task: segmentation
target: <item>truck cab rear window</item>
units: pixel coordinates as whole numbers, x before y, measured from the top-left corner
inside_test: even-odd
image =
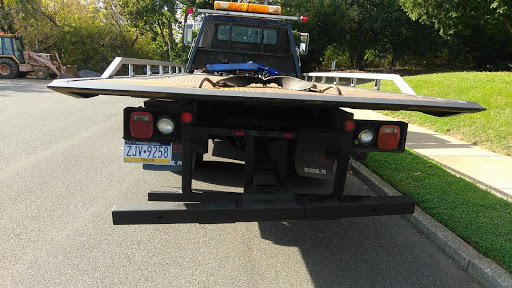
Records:
[[[261,43],[263,38],[263,44],[270,45],[277,45],[277,33],[276,29],[271,28],[263,29],[261,27],[247,26],[231,25],[231,36],[230,33],[230,28],[227,24],[225,25],[219,25],[217,31],[217,39],[223,41],[228,41],[248,43],[253,43],[257,44]]]

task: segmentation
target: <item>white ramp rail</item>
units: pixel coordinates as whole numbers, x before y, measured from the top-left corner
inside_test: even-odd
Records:
[[[134,66],[139,65],[146,66],[146,75],[148,76],[153,75],[152,70],[153,66],[159,67],[159,73],[155,75],[164,75],[164,67],[166,67],[169,74],[176,73],[184,73],[185,68],[184,64],[153,60],[132,58],[116,57],[102,75],[101,78],[108,78],[113,77],[118,70],[124,65],[129,65],[128,77],[135,77]]]
[[[333,79],[335,85],[339,84],[339,79],[350,79],[350,87],[356,87],[358,79],[366,79],[375,80],[374,90],[380,90],[381,80],[388,80],[393,81],[396,85],[403,93],[411,95],[417,95],[414,91],[403,79],[400,75],[396,74],[369,73],[354,73],[332,72],[314,72],[312,73],[302,73],[306,81],[308,81],[308,77],[312,77],[312,82],[316,82],[316,78],[319,77],[321,78],[321,83],[326,83],[327,79]]]

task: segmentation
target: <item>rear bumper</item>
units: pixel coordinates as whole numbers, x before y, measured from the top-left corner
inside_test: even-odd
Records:
[[[285,199],[281,198],[277,201],[264,195],[252,195],[248,199],[197,203],[155,203],[124,205],[117,205],[112,209],[113,225],[150,224],[201,223],[225,223],[263,221],[310,220],[325,220],[354,217],[408,214],[414,213],[415,202],[410,196],[398,196],[394,197],[386,196],[375,197],[363,196],[346,196],[341,200],[330,199],[318,201],[294,199]]]

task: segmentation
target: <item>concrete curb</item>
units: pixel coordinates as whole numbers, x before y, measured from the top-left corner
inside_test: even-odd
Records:
[[[463,269],[484,285],[488,287],[512,288],[512,274],[481,254],[422,210],[416,206],[415,213],[411,215],[405,215],[414,225],[460,264]],[[357,176],[371,188],[378,193],[382,195],[395,196],[400,196],[401,194],[391,186],[360,163],[352,159],[350,163],[353,173]]]

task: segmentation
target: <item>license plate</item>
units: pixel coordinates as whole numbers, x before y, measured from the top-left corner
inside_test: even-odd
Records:
[[[125,141],[124,145],[123,154],[124,162],[133,163],[155,164],[162,165],[177,165],[175,160],[173,156],[173,150],[178,153],[181,152],[181,145],[173,145],[173,143],[167,142],[143,142]]]

